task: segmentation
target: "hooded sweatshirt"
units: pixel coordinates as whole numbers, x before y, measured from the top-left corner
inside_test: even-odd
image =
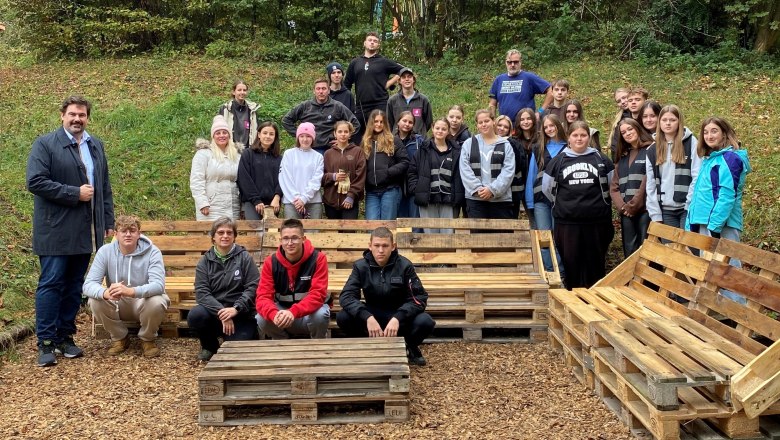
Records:
[[[145,298],[165,294],[165,271],[161,252],[146,236],[141,235],[135,250],[127,255],[122,254],[119,245],[119,241],[115,240],[99,249],[96,254],[83,286],[84,295],[91,298],[102,299],[104,291],[108,288],[102,284],[105,277],[106,286],[119,282],[123,282],[125,286],[134,288],[136,298]]]
[[[660,186],[655,184],[657,177],[655,170],[655,163],[647,159],[646,166],[647,183],[646,188],[647,197],[646,202],[647,209],[652,221],[662,222],[662,208],[677,210],[687,209],[691,201],[695,184],[703,160],[696,153],[698,143],[697,139],[688,128],[684,126],[683,143],[690,142],[690,156],[691,162],[690,166],[691,182],[687,190],[687,196],[684,204],[674,200],[675,192],[675,177],[678,165],[671,159],[671,146],[668,145],[666,159],[664,163],[658,167],[660,175]],[[657,151],[656,145],[651,145],[648,150]],[[659,190],[661,194],[659,203]]]
[[[496,137],[494,142],[490,144],[485,143],[481,133],[464,142],[461,151],[459,169],[465,192],[466,199],[482,201],[483,200],[474,194],[482,187],[488,188],[494,196],[488,202],[512,202],[512,196],[510,188],[515,174],[515,163],[514,152],[506,137]],[[491,175],[491,163],[495,148],[501,144],[505,144],[504,157],[499,175],[494,179]],[[480,177],[477,176],[471,166],[471,147],[473,138],[477,141],[480,154]]]
[[[288,309],[296,319],[310,315],[320,308],[325,302],[327,298],[328,274],[327,258],[323,252],[319,252],[317,256],[316,265],[311,281],[311,287],[307,295]],[[261,281],[256,292],[256,310],[266,320],[273,321],[279,309],[276,303],[275,295],[276,291],[273,270],[273,258],[270,256],[265,259],[262,268]],[[303,255],[297,262],[292,263],[286,258],[283,248],[280,246],[275,255],[277,260],[286,271],[289,285],[294,286],[298,277],[299,270],[312,255],[315,249],[309,240],[305,239],[303,243]]]
[[[542,192],[554,203],[552,212],[556,223],[567,224],[587,224],[610,220],[612,214],[608,183],[612,178],[614,166],[611,160],[594,148],[588,147],[583,153],[577,153],[567,146],[562,153],[554,158],[546,165],[542,181]]]
[[[721,150],[713,151],[709,156],[704,158],[695,187],[686,222],[686,230],[691,230],[691,225],[703,225],[713,232],[720,234],[724,226],[730,227],[741,231],[743,227],[743,214],[742,205],[743,191],[746,175],[752,170],[748,160],[747,151],[742,149],[736,150],[730,146]]]

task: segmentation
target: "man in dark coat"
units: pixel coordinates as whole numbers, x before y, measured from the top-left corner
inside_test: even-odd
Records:
[[[85,129],[89,121],[91,104],[81,96],[71,96],[64,101],[61,107],[62,127],[35,140],[28,161],[26,172],[27,189],[34,195],[33,228],[33,250],[40,260],[41,272],[35,298],[36,324],[39,351],[38,366],[56,366],[56,353],[68,358],[83,356],[83,351],[74,343],[73,336],[76,332],[75,317],[80,307],[82,287],[91,254],[103,244],[104,237],[113,234],[114,222],[113,198],[103,142],[87,133]]]
[[[365,251],[363,258],[354,263],[352,271],[339,297],[339,302],[342,309],[337,315],[337,325],[350,337],[390,337],[403,336],[406,342],[409,362],[416,365],[425,365],[426,361],[418,347],[432,331],[436,322],[425,312],[428,296],[411,262],[399,254],[395,246],[392,231],[380,226],[371,233],[369,250]],[[365,299],[361,302],[361,290]]]

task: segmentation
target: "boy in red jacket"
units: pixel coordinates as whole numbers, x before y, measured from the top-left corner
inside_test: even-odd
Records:
[[[314,248],[310,241],[305,237],[302,223],[296,219],[286,219],[280,228],[280,246],[275,254],[267,257],[263,265],[256,298],[257,320],[260,331],[274,339],[287,339],[293,336],[308,335],[312,338],[325,338],[330,320],[330,308],[327,302],[328,269],[326,256]]]

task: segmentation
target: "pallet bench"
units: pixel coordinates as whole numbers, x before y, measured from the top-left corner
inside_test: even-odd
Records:
[[[410,373],[403,338],[383,338],[375,339],[352,339],[295,340],[279,341],[239,341],[225,342],[199,375],[199,424],[204,425],[285,424],[312,424],[402,422],[409,420],[409,401]]]
[[[360,258],[368,247],[370,231],[382,225],[394,232],[399,252],[413,262],[429,295],[428,311],[434,318],[442,334],[470,341],[504,341],[508,338],[537,342],[546,340],[548,288],[560,286],[559,271],[545,272],[541,267],[541,249],[545,247],[553,251],[550,231],[531,231],[527,221],[460,219],[400,219],[394,221],[338,220],[303,220],[306,235],[318,249],[327,256],[329,267],[329,292],[333,300],[331,328],[335,329],[335,315],[339,310],[338,297],[351,271],[352,264]],[[142,230],[162,251],[166,267],[166,290],[172,301],[162,328],[163,336],[175,336],[187,330],[186,315],[196,304],[194,289],[194,269],[202,255],[212,245],[207,233],[212,223],[191,221],[159,222],[142,222]],[[269,218],[265,221],[239,221],[237,241],[249,251],[259,266],[278,248],[281,219]],[[452,228],[455,234],[427,234],[412,231],[418,227]],[[100,327],[94,330],[100,336]]]
[[[727,240],[718,240],[652,222],[647,240],[638,251],[590,289],[550,290],[550,342],[553,347],[563,352],[565,361],[577,378],[596,393],[632,429],[657,439],[672,440],[684,438],[763,438],[762,427],[777,423],[773,416],[780,413],[780,345],[774,344],[780,331],[780,322],[776,320],[780,306],[780,256]],[[720,289],[727,289],[745,297],[748,304],[742,305],[723,296]],[[753,270],[735,268],[728,264],[731,258],[739,259]]]

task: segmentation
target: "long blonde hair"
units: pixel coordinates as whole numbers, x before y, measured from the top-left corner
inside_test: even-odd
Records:
[[[374,142],[376,142],[376,153],[384,153],[389,156],[393,156],[395,152],[395,148],[393,135],[390,129],[386,115],[383,111],[376,109],[371,112],[368,119],[366,129],[362,141],[362,148],[366,157],[370,157],[373,147]],[[379,116],[382,116],[383,125],[383,129],[381,133],[375,133],[373,129],[374,119]]]
[[[230,137],[226,148],[224,152],[221,149],[215,142],[212,136],[210,143],[209,148],[213,156],[218,162],[222,162],[224,159],[224,155],[227,155],[227,159],[231,162],[238,162],[240,156],[239,149],[233,141],[232,137],[232,133],[228,130]]]
[[[681,164],[685,164],[685,153],[683,143],[683,135],[685,130],[683,117],[679,108],[673,104],[669,104],[662,108],[658,115],[658,121],[656,129],[656,165],[661,165],[665,162],[667,154],[667,146],[668,142],[665,134],[661,129],[661,125],[660,120],[663,115],[667,113],[671,113],[678,118],[678,125],[677,132],[672,140],[671,155],[671,159],[674,163]]]
[[[614,118],[611,127],[610,137],[608,142],[605,147],[607,148],[606,153],[610,153],[609,149],[611,145],[616,144],[617,139],[615,139],[616,134],[618,137],[620,133],[616,133],[616,129],[618,125],[623,118],[623,108],[619,109]],[[621,88],[616,89],[613,96],[620,93],[630,94],[630,89],[621,87]]]

